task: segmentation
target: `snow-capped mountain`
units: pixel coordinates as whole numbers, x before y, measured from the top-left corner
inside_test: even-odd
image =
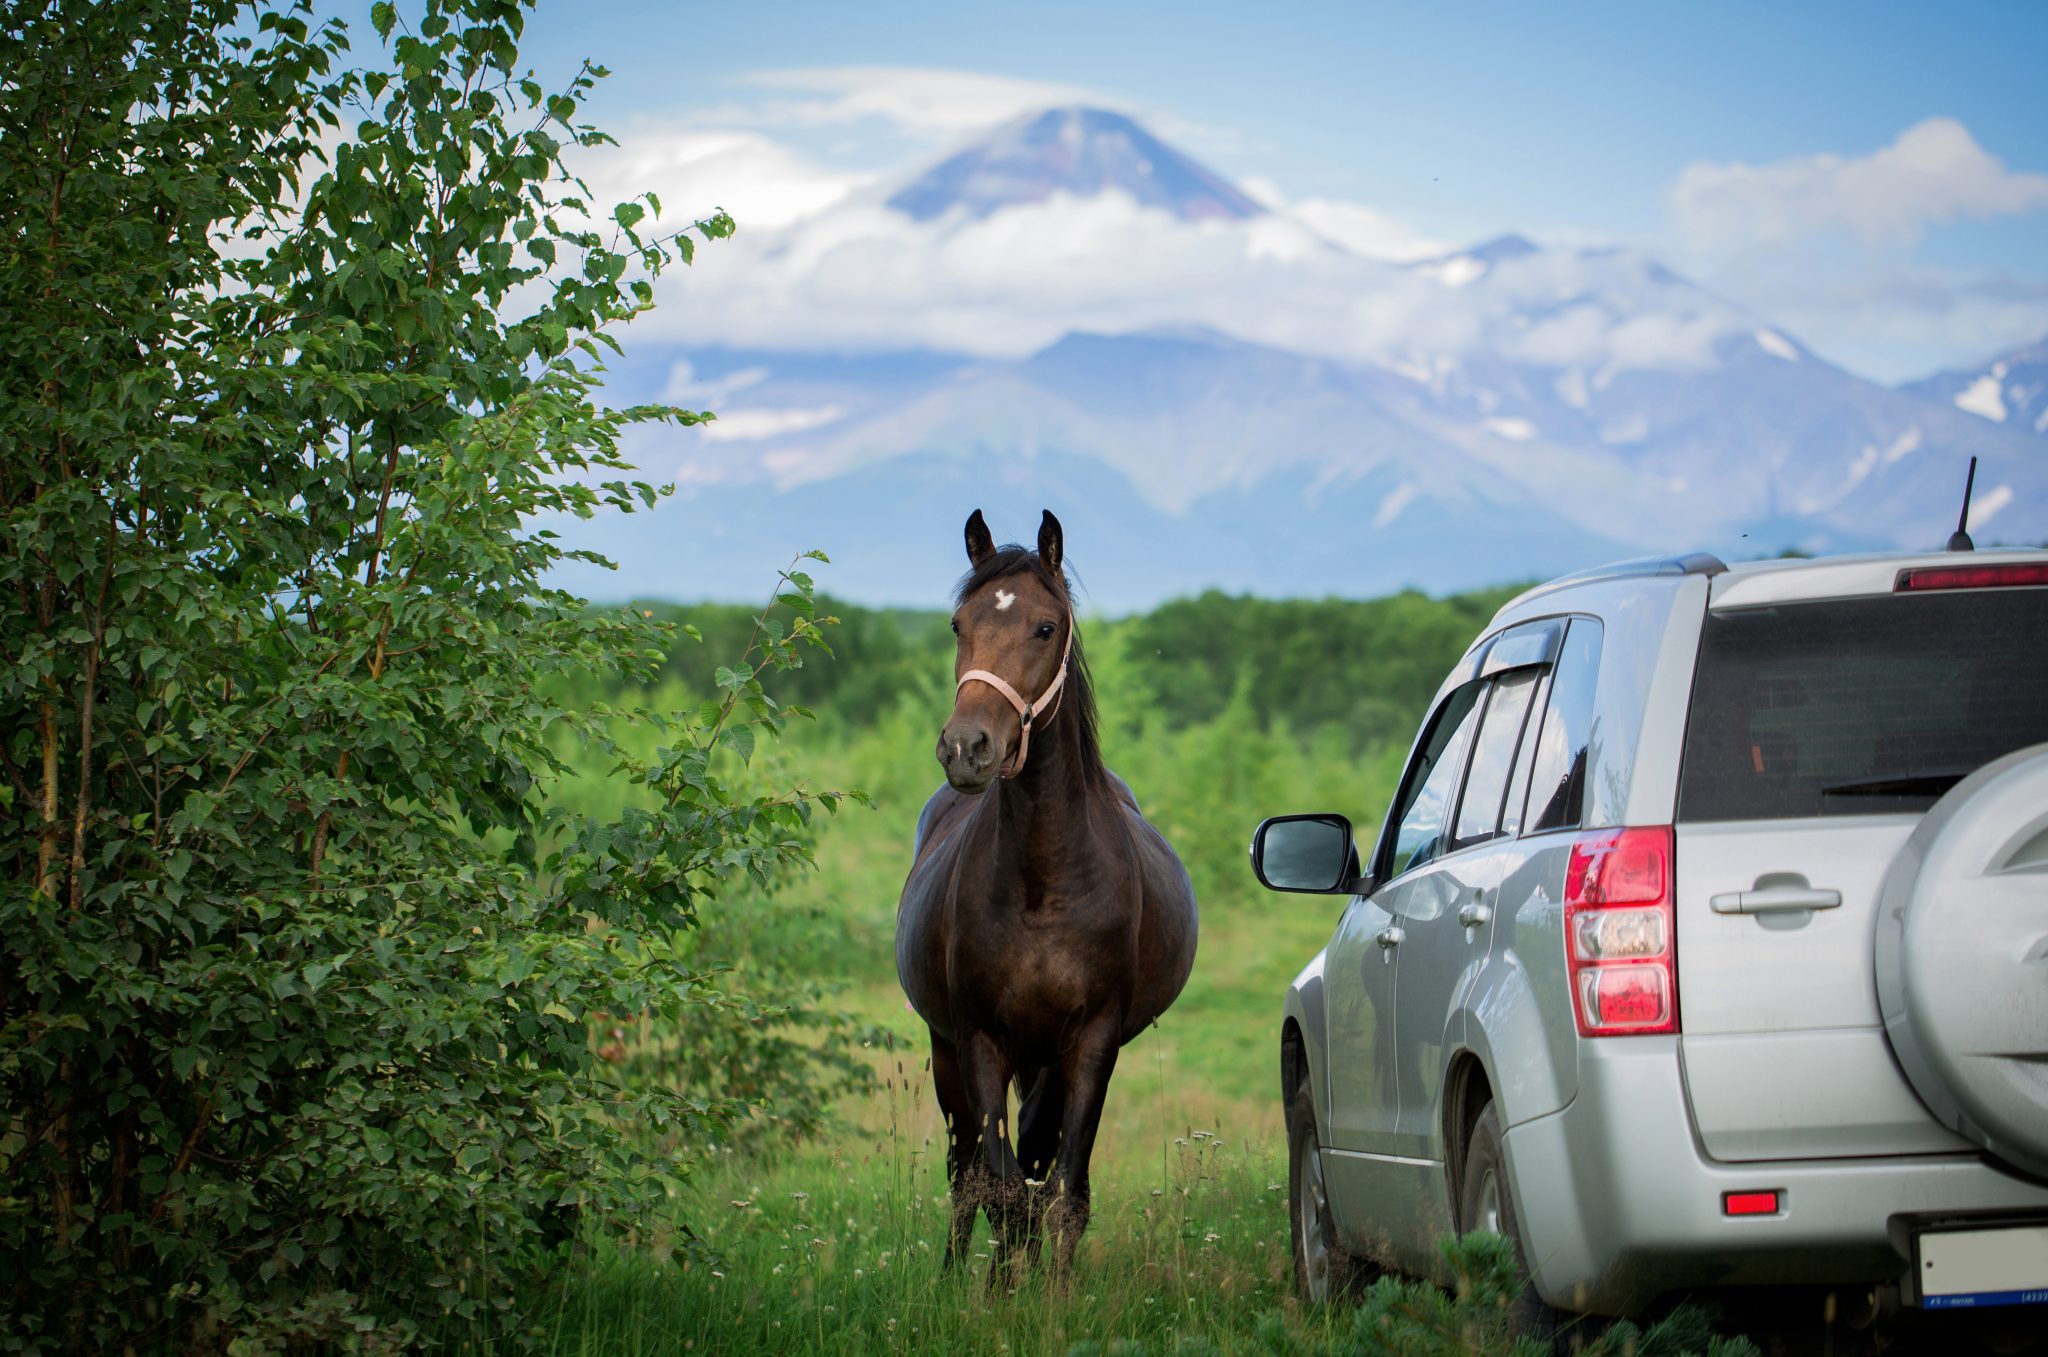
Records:
[[[1037,210],[1049,194],[1134,200],[1164,223],[1194,218],[1202,272],[1190,278],[1181,322],[1112,329],[1080,322],[1023,357],[952,352],[821,353],[776,346],[675,349],[638,358],[668,369],[666,397],[720,414],[709,426],[648,434],[636,452],[651,477],[677,479],[683,493],[650,514],[564,534],[621,560],[622,576],[575,573],[566,582],[593,595],[747,596],[797,549],[820,546],[834,557],[829,587],[861,601],[931,603],[958,569],[958,523],[981,506],[999,532],[1026,533],[1041,506],[1059,512],[1095,605],[1119,610],[1210,587],[1280,594],[1367,594],[1410,585],[1440,591],[1553,574],[1621,556],[1709,548],[1731,556],[1940,544],[1952,524],[1968,456],[1981,458],[1972,526],[1981,543],[2048,540],[2048,448],[2033,424],[2048,405],[2048,344],[2018,351],[1986,369],[1892,390],[1829,364],[1781,329],[1634,250],[1547,248],[1517,235],[1410,263],[1360,258],[1276,208],[1267,212],[1121,115],[1058,109],[1011,126],[914,180],[888,202],[946,242]]]
[[[1954,407],[1991,422],[2048,436],[2048,333],[2040,339],[2012,350],[1974,369],[1944,372],[1908,384],[1904,389]]]
[[[1183,220],[1248,219],[1264,210],[1236,186],[1159,140],[1126,115],[1099,109],[1071,107],[1047,110],[1018,121],[940,163],[889,197],[888,205],[922,222],[955,210],[981,218],[1008,207],[1044,201],[1058,191],[1085,198],[1113,189],[1126,193],[1142,205],[1162,209]]]

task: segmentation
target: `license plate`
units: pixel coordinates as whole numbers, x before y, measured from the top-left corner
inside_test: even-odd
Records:
[[[1929,1232],[1918,1235],[1916,1272],[1921,1305],[1927,1309],[1972,1308],[2048,1303],[2048,1224],[2010,1227]]]

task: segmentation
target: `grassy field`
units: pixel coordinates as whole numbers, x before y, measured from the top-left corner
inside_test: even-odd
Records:
[[[705,941],[738,982],[795,975],[838,983],[837,1002],[875,1030],[876,1091],[840,1106],[832,1131],[804,1145],[768,1144],[715,1156],[694,1175],[670,1222],[654,1222],[627,1247],[605,1249],[544,1316],[560,1353],[755,1352],[792,1344],[805,1351],[1065,1352],[1078,1341],[1135,1341],[1162,1353],[1193,1337],[1230,1346],[1273,1314],[1303,1334],[1330,1321],[1299,1311],[1291,1297],[1276,1042],[1285,983],[1327,939],[1340,910],[1336,900],[1267,894],[1252,882],[1242,848],[1260,813],[1334,807],[1369,822],[1383,804],[1400,755],[1321,760],[1293,733],[1258,729],[1241,708],[1177,730],[1119,710],[1105,686],[1105,753],[1185,857],[1199,889],[1203,924],[1197,963],[1180,1001],[1121,1054],[1095,1158],[1096,1206],[1074,1280],[1055,1298],[1037,1274],[988,1289],[986,1261],[943,1275],[939,1265],[946,1217],[942,1127],[931,1096],[923,1026],[907,1008],[893,970],[894,910],[918,810],[940,779],[929,741],[943,713],[908,702],[861,729],[802,729],[758,771],[767,780],[799,774],[816,785],[862,786],[876,805],[845,810],[820,831],[816,872],[767,897],[722,902]],[[594,807],[625,794],[593,768],[564,793]],[[1116,669],[1114,654],[1096,659],[1098,674]]]
[[[989,1282],[984,1224],[970,1266],[946,1273],[940,1263],[947,1212],[941,1144],[918,1056],[908,1056],[842,1134],[773,1159],[737,1157],[702,1174],[684,1211],[713,1260],[681,1267],[658,1256],[673,1239],[608,1253],[561,1300],[556,1351],[582,1353],[808,1351],[826,1353],[904,1352],[1063,1353],[1080,1340],[1140,1340],[1154,1351],[1172,1351],[1183,1338],[1248,1338],[1263,1315],[1288,1312],[1296,1324],[1327,1321],[1297,1313],[1288,1293],[1283,1172],[1272,1136],[1236,1136],[1198,1125],[1168,1125],[1155,1071],[1142,1068],[1149,1037],[1134,1044],[1099,1161],[1096,1214],[1070,1283],[1053,1291],[1044,1271]]]
[[[722,1156],[695,1178],[676,1218],[691,1225],[710,1261],[686,1260],[676,1231],[657,1228],[631,1248],[606,1251],[552,1315],[559,1353],[762,1352],[790,1345],[805,1352],[1066,1353],[1077,1341],[1134,1341],[1163,1354],[1194,1338],[1227,1346],[1251,1342],[1262,1319],[1277,1317],[1296,1336],[1318,1335],[1335,1322],[1325,1311],[1303,1311],[1292,1298],[1275,1050],[1279,996],[1290,973],[1326,938],[1332,919],[1327,902],[1276,899],[1271,911],[1213,910],[1204,922],[1203,953],[1180,1004],[1122,1052],[1096,1156],[1096,1211],[1072,1283],[1050,1295],[1042,1272],[988,1285],[987,1224],[979,1226],[973,1266],[947,1274],[940,1265],[947,1214],[942,1127],[931,1097],[922,1030],[892,982],[873,978],[887,957],[859,957],[868,975],[848,999],[890,1036],[873,1049],[882,1087],[844,1109],[836,1132],[796,1149]]]

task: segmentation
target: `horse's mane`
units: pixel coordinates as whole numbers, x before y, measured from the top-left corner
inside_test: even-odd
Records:
[[[1077,719],[1079,768],[1085,784],[1106,783],[1107,771],[1101,755],[1098,714],[1078,623],[1071,582],[1064,572],[1047,567],[1037,552],[1013,543],[1002,546],[963,575],[954,592],[956,607],[993,580],[1029,573],[1065,606],[1073,633],[1067,681],[1050,727],[1054,732],[1069,719]]]

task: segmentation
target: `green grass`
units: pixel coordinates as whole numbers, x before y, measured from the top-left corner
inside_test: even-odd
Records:
[[[870,1107],[857,1131],[778,1160],[723,1163],[701,1176],[690,1218],[711,1261],[660,1259],[674,1238],[605,1252],[561,1301],[555,1350],[563,1354],[664,1352],[971,1353],[1063,1353],[1081,1339],[1138,1339],[1156,1351],[1171,1351],[1183,1337],[1249,1336],[1261,1316],[1278,1311],[1310,1324],[1290,1298],[1284,1203],[1270,1142],[1206,1133],[1129,1139],[1098,1168],[1095,1220],[1064,1285],[1043,1268],[1006,1276],[991,1287],[985,1223],[967,1265],[947,1272],[941,1264],[947,1215],[942,1143],[916,1059],[904,1061],[906,1075]],[[895,1134],[874,1121],[894,1114]]]
[[[1243,846],[1259,816],[1281,809],[1340,808],[1368,823],[1380,810],[1399,755],[1334,760],[1287,730],[1259,730],[1241,699],[1213,720],[1171,730],[1105,710],[1106,754],[1187,861],[1201,897],[1202,933],[1194,973],[1175,1007],[1121,1053],[1094,1161],[1095,1211],[1071,1285],[1050,1296],[1042,1273],[986,1293],[986,1262],[941,1274],[946,1215],[941,1124],[932,1103],[924,1026],[907,1008],[893,972],[894,913],[918,811],[940,779],[930,752],[932,714],[907,704],[856,730],[802,727],[756,762],[761,778],[868,790],[876,805],[846,808],[820,828],[816,871],[767,898],[737,894],[708,913],[703,947],[745,987],[751,978],[827,978],[843,985],[838,1002],[879,1031],[876,1092],[839,1109],[836,1129],[819,1142],[717,1154],[698,1169],[669,1219],[603,1244],[539,1316],[557,1353],[752,1352],[799,1344],[798,1351],[1060,1353],[1081,1339],[1132,1339],[1165,1353],[1186,1336],[1249,1338],[1261,1315],[1283,1312],[1294,1326],[1324,1322],[1298,1312],[1290,1296],[1277,1040],[1285,984],[1330,936],[1338,902],[1259,891],[1244,864]],[[626,790],[590,766],[559,794],[593,811],[616,808]],[[653,695],[656,705],[682,705],[680,690]]]

